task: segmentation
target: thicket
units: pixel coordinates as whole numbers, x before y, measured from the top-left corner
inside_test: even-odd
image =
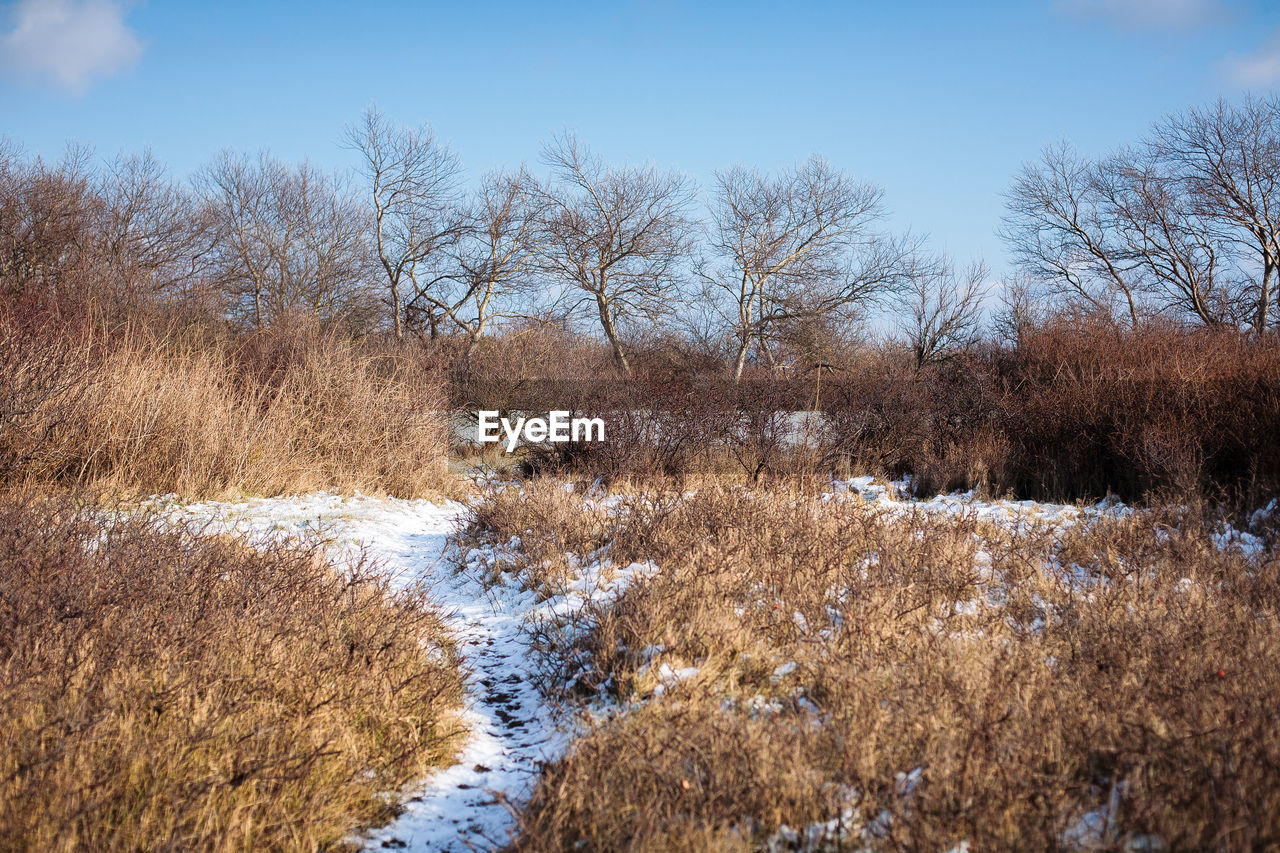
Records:
[[[444,620],[420,590],[392,591],[385,575],[363,560],[353,567],[332,565],[317,542],[264,545],[187,526],[146,511],[113,508],[77,499],[10,495],[0,501],[0,846],[7,850],[334,849],[359,826],[384,822],[395,813],[394,792],[450,759],[464,728],[456,716],[464,686]]]
[[[1253,509],[1280,495],[1280,343],[1272,336],[1248,336],[1230,330],[1151,325],[1135,332],[1103,319],[1060,316],[1022,329],[1014,341],[976,345],[940,363],[917,366],[901,348],[863,346],[833,351],[824,366],[796,376],[749,370],[736,385],[715,365],[668,345],[637,349],[634,377],[621,382],[607,371],[607,352],[585,340],[547,333],[500,341],[452,367],[450,386],[455,406],[512,410],[561,408],[603,417],[607,425],[604,444],[531,447],[520,457],[526,469],[614,479],[689,478],[711,473],[732,474],[752,482],[801,474],[867,473],[908,478],[918,493],[966,489],[1052,500],[1099,499],[1111,493],[1126,500],[1200,498]]]
[[[548,686],[570,703],[599,709],[601,697],[620,704],[545,769],[521,820],[517,850],[730,850],[797,849],[780,831],[820,825],[800,849],[947,850],[963,842],[980,849],[1265,849],[1280,840],[1275,658],[1280,649],[1275,546],[1254,554],[1222,546],[1195,512],[1158,510],[1080,524],[1064,532],[1029,520],[1014,527],[983,521],[976,513],[932,514],[902,504],[894,511],[793,480],[752,489],[705,484],[694,492],[656,488],[624,490],[602,505],[553,482],[491,492],[479,505],[471,541],[509,549],[496,569],[533,589],[564,590],[578,565],[606,557],[615,565],[651,560],[661,570],[633,580],[618,599],[594,602],[569,625],[546,625]]]

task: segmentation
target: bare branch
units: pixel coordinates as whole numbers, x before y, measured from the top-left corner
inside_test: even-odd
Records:
[[[467,226],[459,183],[461,168],[448,147],[438,142],[429,127],[411,128],[394,126],[373,107],[366,110],[360,123],[347,128],[347,144],[362,155],[361,170],[367,182],[373,217],[374,248],[388,284],[394,333],[398,339],[402,337],[405,298],[429,302],[436,297],[430,285],[443,281],[438,272],[427,272],[428,265],[443,258],[443,252],[459,240]],[[410,298],[405,292],[406,286],[414,292]]]
[[[631,373],[622,338],[626,325],[650,324],[667,311],[677,295],[682,263],[689,253],[691,225],[686,213],[694,197],[691,181],[676,172],[660,172],[654,167],[609,167],[570,134],[553,140],[543,151],[544,160],[552,168],[553,180],[542,192],[540,265],[543,272],[578,295],[574,308],[588,307],[598,317],[620,373]]]
[[[900,297],[901,306],[904,312],[901,332],[910,348],[916,368],[945,361],[975,344],[980,338],[983,301],[988,291],[989,270],[982,262],[975,262],[959,272],[948,258],[941,257],[934,259],[921,259],[913,264],[907,285]]]
[[[769,358],[768,342],[785,324],[849,313],[895,288],[901,280],[901,261],[908,255],[908,241],[887,239],[869,230],[882,214],[882,192],[878,187],[858,182],[834,169],[823,159],[815,157],[773,179],[738,166],[718,175],[708,238],[713,258],[698,265],[708,298],[726,306],[724,313],[734,344],[733,377],[738,382],[750,350]]]

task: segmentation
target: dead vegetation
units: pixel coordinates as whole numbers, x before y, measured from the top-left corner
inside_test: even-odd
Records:
[[[851,347],[835,352],[829,367],[796,376],[748,371],[738,385],[696,363],[680,362],[670,344],[633,353],[637,368],[627,384],[605,378],[588,345],[565,334],[560,349],[534,353],[518,376],[503,376],[502,363],[509,346],[495,347],[492,361],[484,350],[452,378],[456,388],[468,390],[467,405],[538,411],[554,407],[603,417],[606,442],[529,448],[523,460],[526,472],[633,482],[674,482],[733,477],[746,483],[858,474],[910,477],[917,495],[972,489],[1044,500],[1099,500],[1112,493],[1128,501],[1205,499],[1249,511],[1280,495],[1280,348],[1275,337],[1153,324],[1135,332],[1094,316],[1061,316],[1019,328],[1008,342],[979,344],[917,367],[911,354],[888,347]]]
[[[168,493],[205,497],[237,493],[276,494],[318,490],[358,491],[414,497],[452,491],[444,460],[449,438],[438,387],[428,372],[405,355],[383,354],[305,329],[264,332],[241,341],[195,342],[177,332],[160,333],[140,327],[108,333],[37,311],[28,316],[0,311],[0,482],[12,486],[37,485],[89,488],[123,494]]]
[[[1025,170],[1011,193],[1009,235],[1030,283],[983,336],[983,276],[873,229],[881,194],[816,160],[772,178],[739,168],[720,175],[711,244],[695,238],[686,179],[651,167],[610,166],[567,137],[543,153],[556,174],[545,184],[524,171],[490,176],[465,200],[452,156],[428,130],[399,130],[371,112],[355,141],[368,161],[366,209],[339,177],[265,156],[224,154],[188,187],[147,155],[96,169],[82,150],[55,166],[0,146],[0,547],[0,848],[319,848],[390,812],[383,794],[447,757],[460,676],[437,615],[368,576],[344,580],[312,548],[264,550],[46,497],[52,493],[205,497],[325,490],[415,496],[449,493],[446,410],[561,408],[606,418],[608,442],[529,450],[522,473],[573,476],[626,495],[608,511],[549,478],[484,499],[470,535],[507,544],[504,570],[545,594],[563,588],[585,560],[655,561],[663,570],[587,613],[570,640],[547,631],[549,680],[625,704],[547,769],[520,823],[522,849],[737,849],[779,840],[781,829],[836,819],[829,841],[886,848],[1046,849],[1063,846],[1278,847],[1276,559],[1219,550],[1199,512],[1148,512],[1059,536],[962,517],[904,516],[818,498],[812,484],[858,472],[908,477],[917,494],[963,489],[1065,500],[1118,496],[1255,508],[1280,495],[1280,376],[1273,223],[1244,220],[1217,180],[1235,173],[1250,186],[1274,184],[1276,144],[1224,161],[1212,140],[1273,140],[1280,100],[1183,113],[1156,130],[1151,159],[1082,163],[1064,148]],[[1199,239],[1202,252],[1140,239],[1156,216]],[[898,305],[897,339],[872,340],[863,325],[873,304]],[[1260,265],[1240,250],[1261,239]]]
[[[0,847],[9,850],[334,849],[355,827],[385,820],[395,812],[388,795],[451,757],[462,728],[455,715],[463,691],[458,663],[442,619],[420,592],[392,593],[383,577],[363,562],[347,573],[325,561],[317,543],[254,547],[237,537],[209,536],[138,511],[109,517],[74,501],[7,497],[0,504]]]
[[[1158,839],[1169,849],[1259,849],[1280,843],[1280,752],[1276,743],[1279,576],[1275,550],[1253,557],[1214,545],[1210,529],[1191,513],[1144,512],[1062,532],[1026,525],[1016,532],[969,514],[890,513],[857,500],[827,501],[807,488],[719,489],[707,484],[691,497],[653,492],[623,496],[609,515],[582,511],[582,498],[548,485],[490,496],[479,508],[490,542],[520,537],[513,569],[529,583],[557,583],[566,550],[587,561],[606,553],[616,566],[651,558],[662,570],[633,583],[614,603],[593,606],[566,642],[559,628],[547,631],[552,684],[573,684],[579,699],[623,702],[545,772],[521,821],[520,850],[752,849],[790,828],[830,821],[825,844],[942,851],[966,840],[975,849],[1117,848]]]

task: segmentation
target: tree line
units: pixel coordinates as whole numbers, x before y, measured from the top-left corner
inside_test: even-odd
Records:
[[[175,180],[151,153],[121,155],[99,166],[84,148],[71,148],[59,163],[26,157],[11,141],[0,144],[0,284],[10,297],[85,298],[127,304],[140,300],[193,305],[250,328],[302,319],[364,335],[376,332],[434,340],[461,337],[469,353],[493,330],[530,318],[570,319],[596,327],[620,374],[631,373],[630,342],[647,329],[671,325],[725,363],[736,381],[748,363],[772,364],[779,346],[822,330],[856,324],[874,309],[889,307],[917,365],[944,359],[980,338],[990,274],[981,263],[962,267],[911,235],[886,230],[884,191],[815,157],[771,175],[740,166],[717,172],[704,192],[677,170],[608,163],[571,133],[555,137],[541,150],[542,178],[526,166],[489,173],[468,185],[457,155],[427,127],[401,127],[372,107],[343,134],[359,165],[344,174],[263,154],[224,152],[185,181]],[[1005,287],[1006,315],[1052,311],[1085,311],[1136,328],[1158,319],[1259,333],[1280,329],[1280,302],[1274,294],[1280,261],[1280,99],[1271,96],[1184,110],[1155,123],[1146,137],[1101,158],[1086,158],[1065,142],[1050,147],[1015,175],[1001,232],[1016,260],[1018,276]]]

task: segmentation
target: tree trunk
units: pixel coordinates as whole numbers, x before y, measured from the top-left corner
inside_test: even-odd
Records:
[[[734,361],[733,382],[735,385],[739,384],[742,373],[744,369],[746,357],[750,347],[750,343],[751,339],[749,333],[744,332],[740,334],[739,348]]]
[[[483,317],[478,319],[475,328],[465,327],[470,337],[466,351],[466,355],[468,358],[472,356],[478,347],[487,323],[487,318]]]
[[[1134,331],[1137,331],[1139,327],[1139,319],[1137,314],[1135,301],[1131,290],[1127,286],[1123,290],[1127,301],[1129,314],[1131,322],[1131,326]]]
[[[1267,330],[1270,311],[1271,291],[1271,282],[1274,270],[1274,264],[1269,254],[1264,260],[1264,266],[1255,317],[1253,325],[1256,333],[1261,334]]]
[[[612,349],[615,366],[624,377],[631,378],[631,369],[621,343],[615,327],[608,302],[601,296],[597,295],[596,299],[603,330]]]
[[[392,279],[390,283],[390,289],[392,304],[394,335],[397,340],[403,340],[402,311],[398,282]]]
[[[757,331],[757,338],[758,350],[764,354],[769,364],[771,371],[776,374],[778,366],[776,360],[773,355],[767,344],[764,333],[765,326],[762,324]]]

